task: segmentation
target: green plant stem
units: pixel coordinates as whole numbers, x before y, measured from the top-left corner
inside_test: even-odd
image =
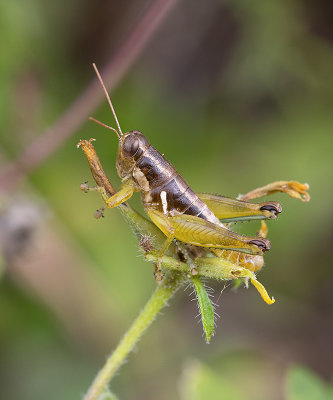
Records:
[[[144,332],[151,324],[161,309],[166,305],[168,301],[180,286],[183,282],[183,278],[177,274],[167,276],[161,285],[157,287],[155,291],[139,315],[119,343],[117,347],[107,360],[105,364],[99,372],[90,387],[84,399],[85,400],[97,400],[101,394],[104,388],[108,383],[125,360],[127,356],[131,351]]]

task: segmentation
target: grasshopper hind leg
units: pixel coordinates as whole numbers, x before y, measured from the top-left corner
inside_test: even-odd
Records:
[[[283,210],[279,203],[272,201],[260,203],[253,203],[246,201],[231,198],[219,195],[207,194],[198,194],[199,198],[203,201],[216,216],[224,222],[235,222],[240,221],[255,220],[259,219],[263,220],[268,219],[276,219],[278,215]]]
[[[176,239],[181,242],[201,247],[234,250],[250,254],[261,255],[266,251],[270,249],[270,241],[262,237],[246,237],[233,232],[230,230],[195,216],[185,214],[169,217],[156,209],[147,207],[146,212],[154,223],[166,236],[166,240],[159,252],[154,274],[155,278],[158,282],[163,279],[162,268],[162,258],[173,240]],[[191,261],[187,259],[188,262],[191,268]],[[195,269],[192,270],[195,274]]]
[[[166,235],[167,239],[159,252],[157,265],[154,276],[160,278],[161,274],[161,270],[162,258],[174,238],[182,242],[196,246],[210,248],[217,248],[230,250],[234,250],[250,254],[261,255],[266,251],[270,249],[270,241],[261,237],[246,237],[233,232],[230,230],[195,216],[185,214],[169,217],[157,210],[152,208],[146,208],[147,213],[157,227]]]
[[[246,253],[262,255],[266,251],[270,250],[270,240],[260,237],[249,237],[240,235],[224,227],[195,216],[184,214],[180,214],[180,215],[169,217],[168,220],[172,225],[174,229],[174,237],[179,240],[186,243],[201,247],[214,248],[218,248],[230,250],[234,250]]]

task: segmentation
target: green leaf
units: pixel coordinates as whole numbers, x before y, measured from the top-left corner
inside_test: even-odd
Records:
[[[239,392],[239,389],[228,380],[197,360],[190,360],[185,366],[180,383],[180,396],[181,400],[227,400],[244,400],[244,393]]]
[[[293,366],[288,370],[286,378],[286,400],[327,400],[332,398],[329,394],[329,389],[327,385],[316,375],[312,372],[305,368],[300,366]]]
[[[214,327],[215,323],[214,318],[214,310],[208,294],[204,286],[201,281],[198,277],[192,277],[191,279],[196,291],[196,293],[200,309],[203,328],[205,333],[206,338],[206,342],[209,343],[212,336],[214,332]]]

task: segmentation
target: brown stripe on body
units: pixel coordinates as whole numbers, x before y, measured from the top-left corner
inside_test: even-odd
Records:
[[[142,200],[145,207],[154,207],[163,212],[167,211],[167,215],[180,214],[185,214],[197,216],[213,223],[220,225],[220,221],[207,206],[190,187],[186,182],[178,173],[171,163],[168,162],[157,150],[150,146],[141,156],[136,162],[136,166],[144,175],[148,183],[149,190],[144,190],[141,184],[142,194]]]
[[[161,186],[171,178],[177,174],[177,172],[173,165],[168,162],[158,151],[151,146],[149,146],[144,152],[141,156],[136,162],[136,168],[139,168],[145,176],[149,184],[150,190],[157,188]]]

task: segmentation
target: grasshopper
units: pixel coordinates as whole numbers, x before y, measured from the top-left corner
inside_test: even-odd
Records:
[[[168,160],[149,143],[147,139],[141,132],[134,130],[123,134],[110,98],[97,67],[93,64],[96,73],[105,94],[116,123],[118,130],[90,117],[95,122],[111,130],[118,136],[118,149],[116,165],[118,174],[122,181],[120,189],[113,196],[108,195],[103,187],[97,187],[93,189],[99,192],[108,208],[114,208],[125,202],[136,192],[141,192],[144,210],[156,226],[162,231],[166,238],[165,242],[159,252],[155,268],[155,280],[160,281],[164,278],[161,270],[162,258],[173,240],[201,248],[205,248],[216,256],[227,259],[255,272],[263,266],[263,253],[270,249],[270,241],[263,236],[249,237],[238,234],[229,229],[227,224],[231,222],[259,219],[263,220],[275,219],[282,210],[280,203],[271,201],[260,203],[254,203],[212,194],[196,194]]]

